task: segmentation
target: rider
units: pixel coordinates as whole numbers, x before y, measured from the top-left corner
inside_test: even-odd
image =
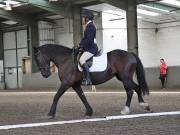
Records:
[[[98,50],[98,48],[96,42],[96,28],[93,22],[94,16],[92,12],[88,10],[85,10],[84,14],[83,18],[84,16],[85,21],[86,27],[85,26],[84,36],[79,45],[80,45],[80,49],[82,49],[84,51],[80,58],[80,60],[79,60],[81,65],[83,69],[83,72],[85,76],[85,80],[84,81],[86,82],[82,82],[86,85],[90,85],[92,84],[89,71],[89,67],[86,62],[96,54],[97,54]]]

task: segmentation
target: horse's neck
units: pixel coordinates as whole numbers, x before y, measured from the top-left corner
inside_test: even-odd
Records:
[[[63,66],[66,62],[67,61],[71,58],[70,55],[65,55],[63,56],[59,55],[57,56],[53,56],[51,59],[52,62],[59,68]]]

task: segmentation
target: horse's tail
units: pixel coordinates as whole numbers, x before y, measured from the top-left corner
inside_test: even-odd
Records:
[[[140,59],[139,58],[136,54],[132,53],[136,59],[137,61],[137,65],[136,70],[137,78],[139,85],[141,91],[143,95],[149,95],[149,88],[146,81],[145,77],[145,73],[144,68],[142,64]]]

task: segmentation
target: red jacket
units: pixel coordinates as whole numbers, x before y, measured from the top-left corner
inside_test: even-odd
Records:
[[[160,74],[167,74],[167,65],[164,63],[160,65]]]

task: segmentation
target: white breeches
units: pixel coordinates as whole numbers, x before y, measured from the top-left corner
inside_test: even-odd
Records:
[[[79,61],[80,61],[81,66],[86,63],[87,60],[94,56],[95,55],[89,52],[84,52],[81,56]]]

